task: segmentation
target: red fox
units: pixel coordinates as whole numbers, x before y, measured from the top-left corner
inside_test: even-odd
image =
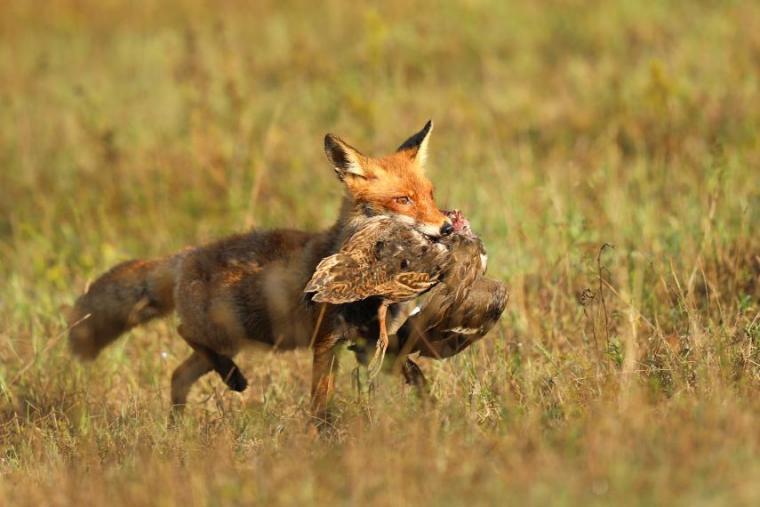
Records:
[[[244,345],[256,342],[282,349],[313,346],[312,409],[318,417],[323,415],[332,391],[336,364],[335,346],[343,337],[338,315],[329,306],[325,309],[304,296],[303,289],[320,261],[338,250],[348,232],[368,217],[391,216],[433,238],[454,232],[451,221],[435,204],[432,184],[423,171],[432,124],[430,120],[422,129],[407,140],[392,154],[378,158],[366,156],[336,136],[329,134],[324,138],[325,153],[346,191],[338,218],[333,226],[322,232],[307,232],[285,229],[264,231],[256,230],[154,260],[133,260],[119,264],[98,278],[76,302],[69,316],[69,343],[74,354],[83,359],[94,359],[102,349],[132,327],[176,310],[180,321],[178,332],[193,350],[189,357],[174,370],[171,381],[171,400],[175,410],[182,411],[191,387],[203,374],[216,370],[232,389],[241,390],[246,387],[245,379],[231,360]],[[371,319],[376,312],[378,301],[366,301],[354,311]],[[410,371],[420,371],[415,365],[405,364],[402,369],[407,379]]]

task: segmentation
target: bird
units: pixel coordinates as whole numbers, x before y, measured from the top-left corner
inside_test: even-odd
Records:
[[[487,256],[482,240],[472,231],[469,222],[459,210],[444,211],[452,222],[454,233],[442,240],[450,252],[450,258],[438,284],[429,291],[419,297],[412,313],[399,328],[397,334],[400,350],[419,353],[423,356],[441,359],[454,355],[484,336],[497,322],[504,310],[508,299],[507,287],[502,281],[486,278]]]
[[[408,383],[424,390],[426,383],[423,372],[409,356],[413,354],[438,360],[454,356],[482,338],[495,326],[505,309],[509,297],[505,282],[486,277],[487,255],[482,241],[472,230],[469,222],[459,210],[444,210],[454,228],[453,234],[439,240],[448,250],[448,258],[436,284],[429,290],[406,302],[395,306],[389,314],[388,328],[391,332],[391,350],[399,357],[404,377]],[[362,363],[367,356],[366,343],[354,343],[351,348]]]
[[[381,299],[377,313],[379,333],[375,355],[369,368],[373,378],[380,370],[389,341],[389,326],[393,334],[403,322],[388,324],[387,319],[389,305],[412,301],[436,285],[450,258],[448,248],[441,242],[435,241],[408,224],[390,216],[375,216],[366,220],[344,242],[338,252],[323,259],[317,266],[303,292],[312,294],[311,301],[336,305],[352,303],[374,297]]]

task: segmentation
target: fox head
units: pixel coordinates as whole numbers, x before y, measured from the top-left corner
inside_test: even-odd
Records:
[[[338,177],[345,185],[356,210],[367,216],[377,216],[381,215],[395,217],[409,224],[428,236],[436,237],[454,232],[451,221],[437,206],[434,199],[432,182],[424,175],[424,166],[429,138],[433,125],[431,120],[422,129],[404,142],[395,153],[379,158],[366,156],[336,136],[328,133],[325,137],[325,152]]]

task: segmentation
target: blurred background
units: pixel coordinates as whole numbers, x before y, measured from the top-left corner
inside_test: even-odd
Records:
[[[0,497],[17,504],[88,502],[195,504],[253,501],[272,503],[448,503],[501,501],[507,491],[516,502],[712,503],[751,504],[760,498],[760,443],[757,394],[760,383],[760,5],[754,2],[514,1],[419,2],[177,1],[60,0],[45,2],[10,1],[0,4],[0,446]],[[210,377],[196,392],[195,418],[181,431],[165,431],[169,372],[187,353],[170,320],[134,332],[92,365],[75,365],[66,351],[61,304],[71,303],[96,275],[123,259],[157,256],[254,227],[326,228],[335,218],[342,191],[322,152],[323,135],[332,131],[369,154],[387,154],[431,117],[435,123],[428,166],[439,205],[462,208],[489,248],[489,275],[509,282],[511,299],[499,327],[481,343],[451,361],[424,363],[440,403],[426,408],[388,377],[374,400],[357,400],[350,390],[349,365],[339,386],[343,413],[337,442],[312,444],[303,440],[310,354],[246,354],[242,361],[253,384],[242,398],[226,392]]]

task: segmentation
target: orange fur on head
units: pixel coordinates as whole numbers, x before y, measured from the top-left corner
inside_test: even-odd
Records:
[[[450,221],[439,209],[434,200],[432,182],[424,175],[424,165],[432,122],[428,122],[422,130],[411,137],[394,153],[380,158],[370,158],[335,136],[328,134],[325,139],[325,151],[338,176],[342,180],[355,203],[366,208],[374,214],[391,214],[405,220],[430,235],[435,236],[440,234],[440,228]]]

